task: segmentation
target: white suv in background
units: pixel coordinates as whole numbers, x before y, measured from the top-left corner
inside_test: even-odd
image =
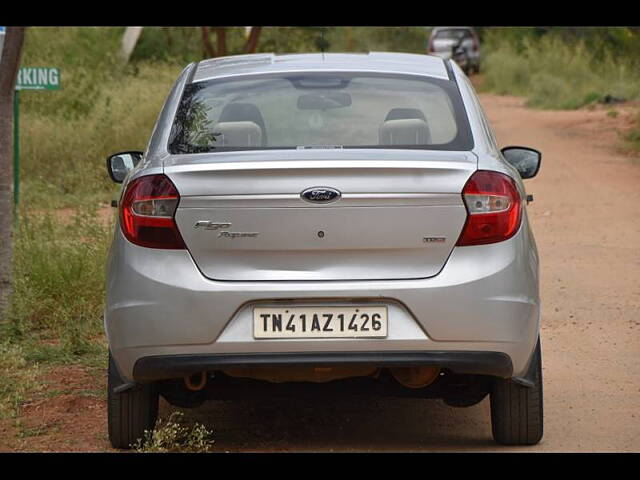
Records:
[[[471,27],[436,27],[431,32],[428,44],[428,53],[446,59],[452,59],[454,47],[459,46],[460,51],[455,60],[466,74],[475,73],[479,73],[480,67],[480,55],[479,40],[475,30]]]

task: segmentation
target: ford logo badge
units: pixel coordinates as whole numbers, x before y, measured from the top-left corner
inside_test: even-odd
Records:
[[[337,201],[341,198],[341,192],[335,189],[328,187],[313,187],[305,190],[301,193],[301,198],[308,202],[317,203],[329,203]]]

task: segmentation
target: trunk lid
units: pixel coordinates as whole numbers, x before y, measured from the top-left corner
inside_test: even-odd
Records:
[[[466,221],[466,211],[461,195],[464,184],[477,167],[476,157],[470,152],[363,150],[337,150],[315,151],[285,150],[173,156],[165,163],[165,173],[175,184],[181,196],[175,219],[188,249],[201,272],[210,279],[243,281],[364,280],[423,278],[437,275],[444,265]],[[329,203],[311,203],[300,196],[302,192],[313,187],[328,187],[341,192],[341,197]]]

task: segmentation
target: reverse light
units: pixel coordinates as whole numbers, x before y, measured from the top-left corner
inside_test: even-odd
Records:
[[[176,225],[174,217],[180,198],[176,188],[169,178],[162,174],[138,177],[129,183],[123,196],[120,208],[120,221],[122,232],[128,240],[135,244],[150,248],[173,249],[186,249],[185,245]]]
[[[505,174],[491,171],[478,171],[469,178],[462,193],[468,214],[466,223],[456,245],[460,246],[489,244],[506,240],[514,235],[520,226],[522,205],[521,198],[514,180]]]

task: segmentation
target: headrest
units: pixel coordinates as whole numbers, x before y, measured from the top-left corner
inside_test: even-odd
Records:
[[[240,121],[236,122],[218,122],[214,127],[216,134],[216,146],[247,147],[257,147],[262,145],[262,135],[260,127],[256,123],[249,121]]]
[[[385,121],[403,119],[420,119],[426,122],[425,114],[419,109],[415,108],[394,108],[390,110],[385,119]]]
[[[428,127],[425,121],[420,119],[400,119],[386,121],[379,127],[379,145],[424,145],[430,143],[430,136]]]
[[[244,122],[249,121],[258,125],[261,130],[263,145],[266,145],[266,129],[263,117],[257,106],[251,103],[230,103],[224,106],[218,121],[221,122]]]

